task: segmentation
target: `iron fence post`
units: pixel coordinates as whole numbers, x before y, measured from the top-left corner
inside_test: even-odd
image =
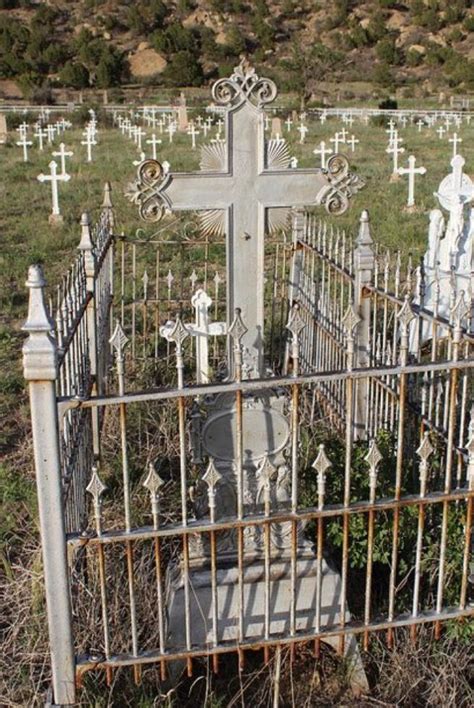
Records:
[[[289,276],[288,291],[288,301],[290,312],[295,302],[299,301],[300,291],[300,283],[303,260],[303,252],[297,244],[304,240],[305,232],[305,213],[304,209],[294,207],[291,211],[292,254],[291,267]],[[283,365],[283,371],[287,374],[290,354],[290,341],[286,339],[284,360]]]
[[[45,283],[41,267],[33,264],[29,270],[26,285],[29,289],[29,307],[27,320],[22,329],[29,334],[23,348],[23,361],[24,377],[28,381],[31,412],[32,428],[41,538],[54,696],[55,705],[65,706],[75,703],[75,669],[72,637],[70,595],[67,561],[65,528],[60,463],[60,453],[56,396],[57,368],[57,347],[53,331],[53,326],[46,309],[44,294]]]
[[[370,223],[368,211],[364,210],[361,215],[359,231],[356,241],[356,246],[353,253],[354,281],[354,308],[361,320],[358,326],[354,365],[357,369],[370,366],[370,331],[371,301],[366,286],[372,284],[375,265],[375,255],[373,247],[373,242],[370,231]],[[354,415],[354,439],[365,438],[367,432],[367,411],[368,379],[358,379],[356,389]]]
[[[96,284],[97,266],[94,245],[91,234],[91,224],[89,214],[85,211],[81,217],[81,238],[78,249],[83,254],[87,293],[91,294],[86,309],[87,331],[87,344],[92,384],[90,393],[94,396],[100,392],[98,376],[97,321],[96,292]],[[92,437],[94,458],[98,459],[100,455],[99,413],[96,408],[92,413]]]
[[[300,278],[302,263],[303,252],[298,246],[298,242],[304,240],[305,214],[303,209],[293,208],[291,213],[292,221],[292,261],[289,286],[289,305],[290,309],[296,300],[298,300],[298,295],[300,284]]]

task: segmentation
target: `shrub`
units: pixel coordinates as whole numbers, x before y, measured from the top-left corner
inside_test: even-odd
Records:
[[[389,66],[384,63],[380,63],[375,66],[373,77],[374,77],[375,84],[376,83],[384,87],[389,87],[393,85],[393,76]]]
[[[82,89],[89,86],[89,71],[83,64],[70,61],[68,61],[60,72],[59,77],[62,84],[77,89]]]
[[[415,67],[420,65],[423,61],[423,54],[416,50],[412,49],[407,52],[406,57],[406,62],[409,67]]]
[[[187,86],[198,86],[202,85],[204,78],[202,67],[191,52],[187,51],[180,51],[175,54],[167,66],[163,74],[163,79],[168,85],[180,87]]]
[[[231,26],[227,32],[227,46],[231,55],[237,56],[246,51],[246,43],[245,38],[242,32],[238,30],[236,26]]]
[[[383,100],[378,104],[378,108],[382,110],[397,110],[398,108],[398,103],[395,99],[391,98],[388,98]]]
[[[106,88],[119,85],[126,74],[128,68],[123,54],[117,50],[107,46],[106,50],[102,51],[99,62],[97,66],[96,83],[99,88]]]
[[[474,32],[474,15],[471,15],[466,17],[463,23],[463,26],[466,31],[470,32]]]
[[[393,39],[389,38],[385,38],[378,43],[376,47],[376,53],[380,61],[392,65],[398,64],[400,61],[400,53],[396,47]]]

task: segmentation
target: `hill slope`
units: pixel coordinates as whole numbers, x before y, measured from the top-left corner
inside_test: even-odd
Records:
[[[464,92],[474,89],[474,11],[469,0],[368,0],[362,3],[345,0],[163,0],[116,1],[112,0],[51,0],[47,3],[24,0],[0,0],[0,79],[16,81],[26,95],[52,87],[65,86],[79,89],[89,87],[107,88],[131,82],[149,85],[180,86],[198,86],[219,75],[226,75],[242,54],[249,55],[257,66],[278,79],[283,88],[296,91],[307,98],[316,95],[322,80],[350,83],[362,80],[384,88],[404,87],[407,93],[423,89],[429,93],[445,87]]]

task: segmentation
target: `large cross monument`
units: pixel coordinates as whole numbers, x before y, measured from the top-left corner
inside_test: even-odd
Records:
[[[250,379],[264,375],[263,350],[264,307],[264,238],[271,208],[287,208],[324,204],[328,212],[338,214],[346,210],[351,194],[362,186],[361,180],[349,173],[347,159],[337,154],[328,161],[327,169],[290,169],[290,159],[287,147],[269,152],[264,135],[264,107],[275,99],[277,91],[274,81],[258,77],[254,70],[242,62],[230,77],[218,80],[211,89],[214,102],[225,109],[227,143],[205,147],[200,172],[175,174],[165,171],[160,163],[154,160],[146,160],[139,165],[137,179],[130,189],[129,196],[139,207],[140,217],[148,221],[157,221],[169,210],[206,210],[206,224],[227,234],[227,317],[229,326],[237,306],[248,329],[243,339],[245,375]]]

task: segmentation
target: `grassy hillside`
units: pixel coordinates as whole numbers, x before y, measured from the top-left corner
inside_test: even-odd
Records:
[[[363,2],[343,0],[139,0],[135,2],[110,0],[51,0],[46,3],[27,0],[0,0],[0,91],[6,97],[19,90],[26,97],[44,100],[61,87],[75,89],[120,87],[130,83],[148,86],[201,86],[220,75],[226,75],[244,53],[260,68],[277,79],[282,89],[295,91],[308,100],[321,100],[327,80],[343,87],[362,80],[369,83],[369,89],[400,90],[404,96],[425,95],[441,90],[468,92],[474,88],[474,12],[470,0],[370,0]]]

